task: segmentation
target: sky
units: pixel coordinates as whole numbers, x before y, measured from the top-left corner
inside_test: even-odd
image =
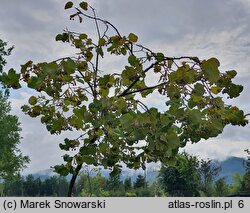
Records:
[[[246,112],[250,113],[250,4],[250,0],[161,0],[148,1],[142,0],[93,0],[88,1],[96,10],[98,15],[114,24],[122,34],[127,35],[132,32],[139,36],[139,43],[157,52],[161,52],[169,56],[197,56],[202,59],[207,59],[215,56],[220,62],[222,71],[235,69],[238,73],[235,79],[235,83],[241,84],[245,87],[240,97],[232,100],[225,100],[230,104],[238,106]],[[50,61],[71,54],[69,47],[55,41],[55,36],[66,28],[89,33],[89,26],[68,20],[71,12],[64,10],[64,6],[67,1],[61,0],[11,0],[1,0],[0,15],[0,38],[15,46],[14,52],[7,59],[6,71],[10,68],[20,69],[20,65],[31,59],[35,62]],[[60,151],[58,145],[68,134],[63,134],[59,136],[50,135],[44,126],[40,123],[39,118],[35,119],[23,114],[19,107],[25,104],[32,93],[28,88],[15,91],[11,91],[10,99],[12,107],[12,113],[18,115],[22,130],[22,139],[20,147],[24,155],[30,156],[31,162],[25,170],[24,174],[42,171],[62,162],[61,156],[65,153]],[[250,148],[250,125],[243,127],[228,126],[220,136],[194,144],[188,144],[185,150],[190,153],[205,158],[224,160],[231,156],[246,157],[245,149]],[[119,61],[111,61],[103,64],[103,69],[112,70],[115,66],[119,65]],[[151,105],[156,105],[159,101],[156,97],[151,100]],[[75,3],[82,2],[75,0]]]

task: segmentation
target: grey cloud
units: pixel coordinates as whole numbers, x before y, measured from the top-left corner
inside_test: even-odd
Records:
[[[203,159],[214,159],[222,161],[226,159],[230,156],[241,157],[246,158],[247,156],[245,152],[243,151],[248,148],[249,148],[249,142],[247,141],[242,141],[238,142],[238,143],[232,140],[222,140],[214,139],[212,140],[202,141],[198,143],[194,144],[189,144],[182,150],[184,150],[189,153],[193,154],[202,158]]]
[[[37,1],[28,0],[20,1],[14,1],[16,2],[5,0],[1,0],[1,19],[4,20],[0,25],[2,29],[8,32],[15,33],[22,33],[26,32],[27,36],[30,33],[39,31],[40,33],[42,30],[47,31],[52,29],[56,26],[53,26],[53,22],[57,22],[57,18],[62,17],[62,13],[63,9],[62,5],[51,0]]]
[[[174,1],[170,0],[161,1],[163,0],[147,1],[140,0],[134,1],[116,1],[109,0],[105,1],[101,1],[98,5],[100,15],[108,18],[118,26],[121,26],[121,29],[127,33],[133,31],[148,40],[151,39],[169,39],[173,40],[181,38],[187,33],[197,33],[211,31],[218,31],[226,29],[233,29],[242,23],[247,12],[243,5],[236,1],[220,0],[221,1],[213,0],[208,1],[204,0],[192,0],[188,1],[184,0],[178,0]]]

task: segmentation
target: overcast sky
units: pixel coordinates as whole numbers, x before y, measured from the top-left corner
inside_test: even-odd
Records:
[[[122,34],[127,35],[132,31],[139,36],[139,42],[157,52],[161,51],[170,56],[180,56],[184,55],[197,56],[203,59],[215,57],[221,61],[221,70],[228,70],[235,69],[238,73],[235,82],[244,85],[244,91],[240,97],[229,102],[238,106],[246,112],[250,112],[250,12],[250,0],[156,0],[152,1],[138,0],[93,0],[89,1],[97,10],[98,15],[112,22]],[[70,12],[63,9],[66,1],[62,0],[1,0],[0,15],[0,38],[15,46],[13,53],[8,59],[7,69],[12,67],[18,70],[21,64],[29,60],[37,62],[52,60],[69,54],[69,49],[63,45],[55,41],[55,36],[66,28],[88,32],[88,26],[74,22],[68,20]],[[21,105],[26,103],[31,91],[27,89],[22,89],[17,91],[12,91],[10,99],[12,103],[13,112],[18,116],[23,130],[21,134],[23,138],[20,146],[23,153],[31,157],[31,161],[24,173],[35,172],[46,169],[61,162],[63,153],[59,150],[58,145],[66,135],[56,136],[51,136],[40,122],[23,114],[20,109]],[[223,133],[219,137],[193,145],[188,145],[185,150],[205,158],[223,160],[230,156],[247,157],[243,149],[250,148],[250,141],[249,137],[250,125],[243,127],[226,127]],[[109,70],[118,61],[101,68]],[[158,105],[156,97],[151,103]]]

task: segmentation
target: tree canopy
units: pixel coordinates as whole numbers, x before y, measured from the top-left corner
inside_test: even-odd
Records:
[[[29,162],[29,158],[27,156],[23,156],[17,146],[20,142],[21,137],[20,134],[21,129],[18,120],[17,116],[11,115],[10,112],[10,104],[7,100],[7,98],[3,96],[2,91],[0,91],[0,147],[0,177],[4,179],[8,179],[12,178],[20,172],[24,168],[25,164]]]
[[[27,156],[23,156],[17,146],[20,142],[21,137],[20,134],[21,129],[18,121],[18,117],[10,114],[11,110],[10,104],[7,99],[9,93],[3,92],[0,88],[0,178],[7,179],[11,179],[21,171],[29,160]],[[5,57],[9,55],[14,47],[7,48],[7,43],[0,39],[0,76],[3,71],[3,69],[6,64]],[[0,78],[1,81],[1,75]]]
[[[162,166],[159,173],[159,181],[164,191],[172,196],[199,196],[200,183],[199,166],[199,161],[197,157],[188,155],[187,153],[183,153],[177,156],[177,161],[175,166]]]
[[[217,58],[202,59],[192,56],[171,57],[161,52],[154,51],[140,44],[138,36],[133,32],[123,36],[112,23],[97,16],[95,10],[86,1],[73,8],[73,2],[68,2],[65,6],[66,10],[74,9],[73,14],[69,16],[71,20],[77,20],[81,23],[89,21],[93,23],[93,28],[98,36],[90,36],[94,33],[66,31],[56,36],[55,40],[75,47],[76,54],[69,57],[60,58],[50,62],[42,62],[35,65],[31,60],[22,65],[19,73],[12,69],[2,75],[2,80],[4,84],[15,89],[21,88],[21,82],[39,93],[30,97],[28,105],[22,106],[23,111],[32,117],[40,117],[41,123],[45,124],[50,134],[59,134],[63,131],[75,131],[80,134],[75,138],[65,138],[64,142],[60,144],[60,149],[67,151],[74,151],[74,155],[68,154],[63,155],[65,164],[55,166],[55,171],[63,175],[73,174],[70,189],[71,189],[83,164],[101,165],[107,168],[112,168],[114,174],[120,171],[121,164],[125,164],[130,168],[145,168],[145,163],[159,161],[165,164],[173,163],[180,147],[184,147],[187,142],[197,143],[202,139],[208,139],[222,133],[224,127],[229,124],[244,126],[247,122],[244,112],[236,106],[225,103],[223,97],[232,98],[239,96],[244,87],[233,83],[233,79],[237,74],[236,70],[220,71],[220,63]],[[126,66],[116,68],[117,72],[110,72],[108,67],[101,66],[102,59],[112,56],[126,60]],[[164,109],[152,107],[147,104],[151,97],[157,95],[160,101],[166,104]]]

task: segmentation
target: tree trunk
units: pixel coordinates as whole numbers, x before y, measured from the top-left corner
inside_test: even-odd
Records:
[[[68,197],[71,197],[72,196],[73,188],[75,184],[76,179],[81,169],[83,164],[79,164],[76,168],[74,174],[72,176],[69,187],[68,192]]]

